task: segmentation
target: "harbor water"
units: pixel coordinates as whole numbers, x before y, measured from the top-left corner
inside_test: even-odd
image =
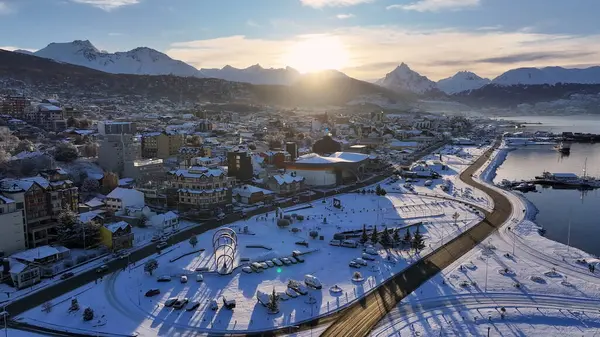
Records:
[[[600,257],[600,246],[597,241],[600,236],[600,189],[583,191],[575,189],[560,189],[549,187],[545,188],[538,185],[537,192],[524,193],[525,197],[533,203],[539,210],[535,222],[542,226],[546,229],[546,238],[567,244],[569,221],[571,222],[570,245]],[[533,145],[521,147],[509,153],[505,161],[498,169],[494,182],[498,183],[505,179],[512,180],[532,179],[546,171],[554,173],[574,173],[581,176],[585,165],[587,175],[600,178],[600,144],[594,144],[574,143],[568,156],[561,154],[550,145]],[[574,120],[570,117],[520,117],[519,121],[536,122],[542,122],[542,125],[528,125],[527,129],[564,132],[600,133],[600,116],[590,119]]]

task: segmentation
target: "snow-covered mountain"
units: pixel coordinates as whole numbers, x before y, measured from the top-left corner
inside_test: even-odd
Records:
[[[467,71],[461,71],[454,75],[454,76],[439,80],[436,85],[439,89],[447,94],[453,94],[465,91],[473,90],[478,89],[492,82],[489,79],[480,77],[474,73]]]
[[[99,50],[89,41],[76,40],[76,41],[65,43],[51,43],[46,47],[33,53],[36,56],[52,59],[56,61],[78,65],[109,73],[122,74],[153,75],[166,75],[170,74],[180,76],[199,76],[199,71],[195,68],[181,61],[175,60],[166,55],[155,50],[145,47],[139,47],[127,52],[108,53]]]
[[[268,84],[289,85],[297,81],[302,75],[296,70],[290,67],[282,68],[271,68],[267,69],[262,67],[258,64],[246,68],[240,69],[228,65],[220,69],[207,69],[203,68],[198,72],[204,77],[217,78],[230,81],[251,83],[252,84]]]
[[[491,82],[502,86],[517,85],[534,85],[549,84],[553,85],[559,83],[588,84],[600,84],[600,65],[582,69],[568,69],[560,67],[530,68],[521,68],[509,70],[496,78]]]
[[[402,63],[383,78],[375,82],[377,84],[393,91],[407,91],[422,94],[429,91],[437,89],[436,83],[410,69],[405,63]]]
[[[32,52],[28,50],[18,49],[13,51],[16,53],[19,53],[29,55],[33,55],[33,52]]]

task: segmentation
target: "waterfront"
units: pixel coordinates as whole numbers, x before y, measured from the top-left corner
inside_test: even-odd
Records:
[[[493,119],[514,121],[522,123],[542,123],[540,124],[526,124],[524,129],[522,131],[528,130],[537,131],[549,131],[554,133],[569,132],[591,133],[600,134],[600,115],[575,115],[573,116],[530,116],[508,117],[498,117]]]
[[[568,224],[571,220],[570,244],[592,254],[600,255],[600,247],[597,243],[597,239],[600,235],[600,201],[600,189],[586,191],[546,188],[537,185],[537,192],[523,194],[540,210],[535,221],[546,229],[546,238],[567,244],[568,238]],[[537,145],[521,147],[509,153],[505,161],[498,169],[494,182],[498,183],[503,179],[514,180],[531,179],[545,171],[575,173],[582,176],[584,165],[587,158],[587,174],[591,176],[600,177],[600,144],[590,144],[574,143],[569,157],[562,155],[553,149],[552,145]],[[566,131],[600,133],[600,120],[572,120],[568,118],[550,117],[545,119],[541,117],[521,117],[520,121],[525,121],[548,123],[551,119],[554,124],[531,125],[531,129],[547,130],[552,129],[553,133]],[[576,125],[586,125],[580,129]]]

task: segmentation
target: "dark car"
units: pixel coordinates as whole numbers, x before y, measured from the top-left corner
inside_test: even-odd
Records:
[[[145,294],[146,297],[150,297],[155,296],[159,294],[160,294],[160,290],[158,289],[152,289],[148,290]]]
[[[60,279],[65,280],[63,279],[67,279],[75,275],[74,274],[73,272],[67,272],[63,274],[60,277]]]

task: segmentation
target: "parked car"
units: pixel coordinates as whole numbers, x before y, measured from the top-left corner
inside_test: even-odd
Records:
[[[60,277],[61,280],[64,280],[69,278],[75,275],[74,274],[73,272],[67,272],[63,274]]]
[[[248,273],[252,273],[253,269],[249,266],[244,266],[242,269],[243,272]]]
[[[178,300],[178,298],[177,297],[173,297],[168,299],[164,302],[164,306],[167,307],[172,307]]]
[[[161,236],[159,235],[154,235],[153,237],[152,235],[151,242],[155,242],[160,240],[161,238]]]
[[[290,257],[290,259],[294,259],[301,263],[305,262],[305,260],[299,255],[292,255],[294,256]]]
[[[353,260],[349,262],[349,266],[353,268],[361,268],[361,265],[356,262]]]
[[[272,261],[275,265],[279,266],[283,266],[283,262],[279,259],[277,258],[273,258]]]
[[[104,265],[100,266],[100,267],[96,269],[96,273],[103,273],[107,271],[108,271],[109,267],[107,265]]]
[[[367,262],[363,259],[361,258],[358,258],[354,259],[355,262],[363,266],[367,266]]]
[[[182,275],[181,277],[180,275],[180,282],[183,283],[187,283],[188,281],[188,277],[186,275]]]
[[[265,262],[261,262],[259,263],[261,267],[261,268],[266,269],[270,268],[269,267],[269,265]]]
[[[196,281],[199,282],[203,282],[203,275],[199,273],[197,274],[196,275]]]
[[[358,244],[355,240],[343,240],[341,244],[342,247],[355,248],[359,245]]]
[[[199,301],[191,301],[193,302],[189,302],[185,309],[187,311],[191,311],[195,310],[199,307],[200,303]]]
[[[286,259],[287,259],[293,264],[297,264],[298,262],[297,260],[290,256],[291,257],[286,257]]]
[[[160,294],[160,290],[156,288],[148,290],[145,294],[146,297],[150,297]]]
[[[267,267],[274,267],[275,265],[273,262],[273,261],[268,260],[264,262],[269,266]]]
[[[322,287],[322,285],[318,278],[312,275],[305,275],[305,279],[304,280],[307,285],[316,289],[321,289]]]
[[[218,302],[216,300],[212,300],[210,306],[211,310],[215,311],[218,310],[219,306],[218,307]]]
[[[333,239],[334,240],[330,240],[329,244],[333,246],[340,246],[341,244],[341,240],[337,240]]]
[[[287,266],[292,264],[292,263],[287,257],[283,257],[282,259],[281,257],[281,262],[282,260],[283,264]]]
[[[366,253],[364,253],[360,256],[362,256],[362,259],[369,261],[375,261],[375,258],[373,256]]]
[[[168,246],[168,243],[164,241],[163,241],[159,243],[158,243],[156,247],[158,249],[163,249]]]
[[[160,282],[170,282],[171,280],[171,276],[167,275],[163,275],[163,276],[158,277],[157,281]]]
[[[294,298],[298,297],[299,295],[296,291],[290,288],[287,288],[285,292],[289,297]]]
[[[371,247],[367,247],[369,248],[365,248],[364,251],[366,254],[373,255],[378,255],[377,251],[373,248]]]
[[[224,305],[227,309],[232,310],[236,307],[236,303],[235,299],[229,299],[224,296],[223,297],[223,301]]]
[[[173,305],[173,308],[179,310],[185,307],[189,301],[189,299],[187,298],[177,300]]]

